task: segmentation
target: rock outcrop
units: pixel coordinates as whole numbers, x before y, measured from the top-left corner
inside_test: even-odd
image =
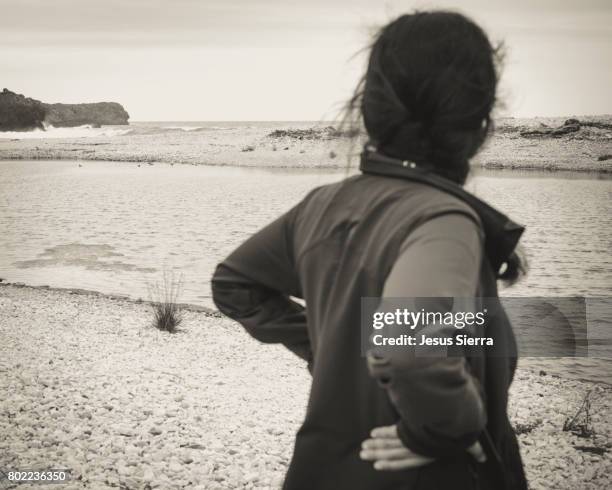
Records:
[[[542,123],[539,128],[519,129],[520,136],[527,138],[559,138],[577,132],[577,139],[585,139],[601,137],[608,139],[608,132],[612,130],[612,124],[602,121],[595,121],[579,120],[575,118],[570,118],[565,121],[563,125],[556,127],[550,127]]]
[[[97,103],[69,104],[55,103],[57,104],[44,104],[47,111],[45,119],[45,123],[58,127],[71,127],[89,124],[97,126],[104,125],[124,125],[128,124],[129,115],[120,104],[113,102],[101,102]]]
[[[0,94],[0,131],[27,131],[35,129],[44,129],[45,124],[57,127],[72,127],[90,124],[95,126],[106,125],[124,125],[128,124],[129,115],[120,104],[113,102],[107,102],[76,104],[49,104],[14,93],[5,88]]]
[[[41,102],[10,91],[5,88],[0,94],[0,131],[27,131],[37,129],[43,129],[43,122],[46,115],[46,110],[44,106]]]
[[[581,128],[581,121],[572,118],[565,121],[563,125],[555,128],[551,128],[542,124],[540,128],[534,129],[524,130],[520,132],[520,136],[527,138],[552,137],[559,137],[579,131]]]
[[[304,129],[278,129],[266,135],[270,138],[289,138],[301,140],[326,140],[344,137],[351,137],[359,135],[357,130],[357,132],[349,130],[339,130],[332,126],[325,127],[315,127]]]

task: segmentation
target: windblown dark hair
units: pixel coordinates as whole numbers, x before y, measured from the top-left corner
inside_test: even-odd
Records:
[[[498,73],[503,57],[503,46],[494,47],[483,30],[473,21],[461,14],[447,11],[427,11],[403,15],[383,27],[377,34],[371,47],[367,69],[346,107],[342,126],[354,135],[364,126],[370,143],[383,155],[410,161],[460,185],[464,184],[469,172],[469,160],[475,155],[493,129],[491,113],[496,103]],[[526,270],[526,262],[518,251],[512,254],[499,278],[513,284]]]
[[[349,121],[353,130],[362,120],[371,143],[383,154],[431,167],[433,172],[463,185],[469,171],[469,159],[474,156],[487,137],[492,127],[491,112],[496,102],[497,66],[501,59],[501,49],[493,47],[484,31],[472,21],[461,14],[443,11],[431,11],[403,15],[385,26],[377,34],[371,48],[367,70],[347,105],[344,122]]]

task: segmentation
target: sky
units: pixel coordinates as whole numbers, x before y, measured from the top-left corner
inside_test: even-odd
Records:
[[[398,15],[417,9],[445,8],[465,13],[478,22],[494,41],[505,41],[507,56],[501,81],[498,115],[519,117],[612,114],[612,0],[465,0],[450,2],[357,0],[0,0],[0,86],[46,102],[78,102],[117,101],[124,105],[134,121],[326,120],[335,118],[364,69],[364,50],[375,29]]]

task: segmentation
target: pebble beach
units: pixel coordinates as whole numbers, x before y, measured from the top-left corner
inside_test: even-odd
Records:
[[[59,488],[126,488],[277,489],[281,485],[292,451],[293,436],[303,418],[309,386],[309,376],[303,363],[281,347],[258,344],[236,324],[203,307],[185,307],[180,332],[171,334],[153,329],[150,303],[78,290],[65,290],[4,284],[0,286],[0,432],[0,469],[70,468],[73,480]],[[612,386],[565,379],[519,367],[511,392],[510,416],[519,438],[531,489],[603,489],[612,486]],[[564,423],[579,411],[588,392],[590,404],[587,434],[563,430]],[[575,418],[576,426],[584,417],[584,412]]]

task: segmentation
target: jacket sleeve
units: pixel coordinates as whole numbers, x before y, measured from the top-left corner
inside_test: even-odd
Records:
[[[432,457],[441,457],[463,451],[477,440],[487,421],[482,391],[478,382],[471,374],[465,356],[418,356],[413,347],[387,352],[382,356],[368,357],[370,372],[387,391],[399,414],[398,433],[405,446],[419,454]],[[480,229],[470,217],[455,213],[434,218],[415,229],[403,244],[399,257],[385,283],[384,298],[426,298],[427,311],[449,311],[449,298],[474,298],[477,288],[482,248]],[[428,326],[419,332],[441,337],[452,335],[455,330],[454,326]]]
[[[310,369],[312,361],[312,355],[307,328],[306,312],[305,308],[289,297],[301,297],[299,282],[295,271],[292,244],[295,218],[299,208],[297,206],[249,238],[217,266],[211,281],[213,300],[221,312],[242,324],[253,337],[265,343],[281,343],[308,363]]]

